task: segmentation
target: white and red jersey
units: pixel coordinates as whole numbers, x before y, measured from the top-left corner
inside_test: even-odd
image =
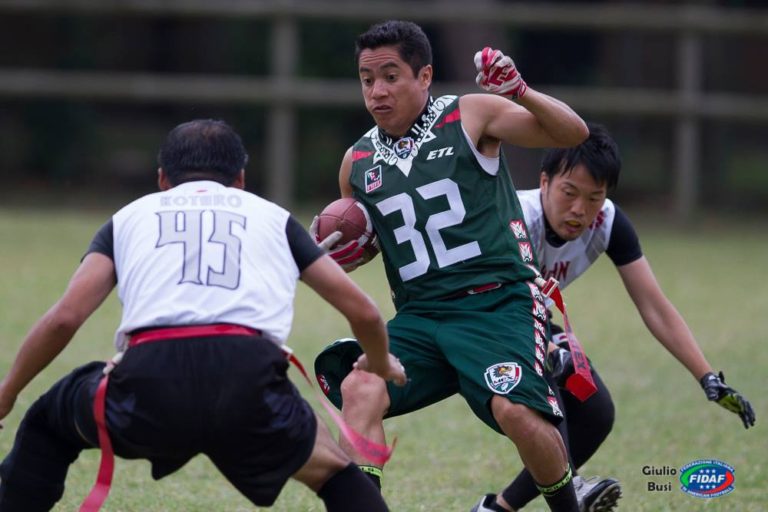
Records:
[[[630,221],[610,199],[606,199],[594,222],[589,226],[579,238],[569,241],[561,240],[548,225],[542,206],[540,189],[518,191],[518,195],[523,211],[530,238],[539,264],[540,271],[544,278],[553,277],[559,281],[560,287],[564,288],[583,273],[605,252],[617,266],[625,265],[640,258],[642,253],[636,233]]]
[[[89,250],[103,253],[113,258],[116,267],[118,294],[123,306],[122,320],[116,334],[117,349],[124,350],[128,333],[152,327],[223,323],[237,324],[260,330],[267,337],[280,344],[284,343],[291,329],[296,284],[301,271],[321,254],[311,239],[286,210],[251,193],[210,181],[198,181],[181,184],[167,191],[150,194],[129,204],[116,213],[97,235]]]

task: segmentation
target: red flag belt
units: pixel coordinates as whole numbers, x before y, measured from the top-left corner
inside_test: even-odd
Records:
[[[106,423],[106,396],[109,374],[122,358],[123,352],[119,352],[109,361],[104,369],[104,375],[99,382],[94,398],[94,416],[97,429],[101,458],[96,482],[80,507],[79,512],[98,512],[107,497],[110,489],[114,470],[114,454]],[[133,347],[144,343],[164,340],[218,336],[261,336],[261,331],[247,327],[229,324],[214,324],[210,325],[171,327],[143,331],[131,337],[128,347]],[[327,403],[327,399],[315,389],[302,364],[289,348],[282,347],[288,359],[299,371],[312,388],[323,406],[328,412],[343,434],[357,451],[376,464],[384,464],[390,459],[396,443],[396,439],[391,447],[373,442],[358,433],[348,426],[337,412]]]
[[[592,377],[589,362],[582,346],[576,337],[569,321],[565,304],[557,280],[551,277],[545,281],[540,277],[535,280],[545,297],[552,299],[562,315],[564,322],[565,332],[574,366],[575,371],[566,381],[566,389],[583,402],[596,392],[597,388]]]

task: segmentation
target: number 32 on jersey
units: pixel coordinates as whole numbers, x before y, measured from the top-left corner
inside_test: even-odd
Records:
[[[424,201],[445,195],[450,209],[429,215],[424,228],[436,258],[437,267],[441,268],[481,255],[480,245],[475,241],[448,249],[440,234],[440,230],[461,224],[465,218],[466,212],[458,185],[450,179],[443,179],[416,188],[415,190]],[[413,250],[416,260],[398,268],[401,279],[405,282],[427,273],[430,263],[430,259],[424,236],[415,226],[417,221],[413,198],[408,193],[401,193],[378,202],[376,206],[382,215],[386,216],[399,211],[405,224],[395,229],[393,233],[398,244],[409,243]]]

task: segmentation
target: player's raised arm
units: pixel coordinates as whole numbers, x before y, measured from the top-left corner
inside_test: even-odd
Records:
[[[478,72],[476,82],[481,89],[492,94],[472,94],[462,97],[462,122],[466,125],[471,136],[482,145],[483,138],[490,138],[524,147],[570,147],[580,143],[589,135],[585,122],[564,102],[530,88],[523,79],[512,59],[500,51],[486,47],[475,54],[475,66]]]

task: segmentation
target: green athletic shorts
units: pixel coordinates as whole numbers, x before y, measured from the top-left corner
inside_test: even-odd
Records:
[[[547,312],[538,289],[533,283],[510,283],[498,289],[448,300],[413,301],[404,305],[387,325],[390,341],[390,352],[400,359],[406,370],[409,380],[404,388],[388,383],[390,406],[386,417],[393,417],[423,408],[457,393],[462,395],[476,415],[491,428],[502,433],[490,410],[490,399],[496,394],[507,397],[512,402],[524,404],[540,412],[555,424],[563,417],[553,393],[543,377],[544,370]],[[340,384],[362,351],[354,339],[341,339],[326,347],[315,360],[315,371],[320,386],[335,406],[342,408]]]

